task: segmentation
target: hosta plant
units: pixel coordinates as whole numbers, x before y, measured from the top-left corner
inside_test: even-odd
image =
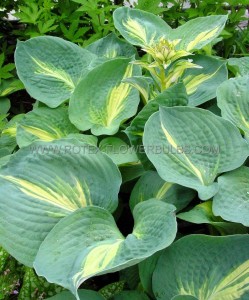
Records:
[[[237,77],[228,80],[227,61],[221,58],[201,55],[197,52],[218,37],[226,23],[227,16],[213,16],[194,19],[174,30],[159,17],[147,12],[123,7],[114,12],[114,24],[125,41],[112,34],[84,48],[60,38],[50,36],[33,38],[25,42],[19,42],[14,56],[18,75],[30,95],[37,100],[32,111],[16,117],[3,126],[0,140],[3,150],[0,161],[0,245],[21,263],[35,270],[37,274],[67,290],[51,299],[191,299],[247,299],[249,295],[248,219],[249,171],[246,161],[249,153],[248,140],[249,127],[248,94],[249,74],[239,61],[228,61]],[[95,276],[120,271],[120,283],[112,284],[99,292],[79,288],[83,282]],[[186,230],[186,223],[193,223],[192,231]]]

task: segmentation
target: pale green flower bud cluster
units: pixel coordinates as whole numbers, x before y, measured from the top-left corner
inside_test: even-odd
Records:
[[[173,41],[167,40],[163,37],[159,40],[160,41],[151,47],[147,47],[143,49],[145,51],[152,56],[155,61],[155,66],[163,66],[165,70],[171,63],[182,57],[186,56],[191,55],[191,53],[184,50],[177,50],[176,47],[179,43],[181,41],[180,39],[174,40]]]

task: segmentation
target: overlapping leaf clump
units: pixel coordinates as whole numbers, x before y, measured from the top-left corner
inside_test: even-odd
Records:
[[[215,42],[226,22],[226,16],[213,16],[196,19],[172,30],[160,17],[134,9],[120,8],[114,12],[115,26],[126,41],[112,34],[92,44],[85,49],[62,39],[50,36],[33,38],[25,42],[18,42],[15,58],[18,75],[30,95],[37,100],[34,109],[27,114],[16,117],[3,128],[0,143],[5,150],[0,160],[0,244],[20,262],[35,269],[38,275],[69,290],[74,295],[64,292],[53,299],[96,299],[103,299],[101,295],[92,291],[78,290],[81,284],[91,277],[128,268],[137,264],[144,294],[137,291],[120,293],[115,299],[195,299],[247,299],[249,292],[248,271],[249,263],[247,226],[249,226],[249,169],[246,163],[249,152],[248,140],[249,126],[249,74],[245,68],[240,68],[240,59],[229,60],[228,65],[236,77],[228,80],[227,62],[220,58],[204,55],[201,49],[208,44]],[[121,209],[119,191],[127,187],[131,185],[130,207],[134,221],[134,229],[125,237],[118,227],[116,209]],[[197,224],[208,224],[214,236],[191,235],[174,242],[177,232],[176,212],[180,225],[182,220]],[[146,53],[141,59],[137,51]]]

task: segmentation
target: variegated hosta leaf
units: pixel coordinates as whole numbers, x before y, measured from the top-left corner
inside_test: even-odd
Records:
[[[213,210],[214,214],[220,216],[224,219],[229,221],[234,222],[240,223],[246,226],[249,226],[249,168],[244,166],[243,167],[223,175],[218,178],[218,182],[219,190],[217,194],[214,198],[213,205]]]
[[[226,23],[227,19],[227,15],[218,15],[214,16],[209,16],[196,18],[187,22],[183,25],[173,30],[171,36],[171,40],[177,39],[181,40],[177,47],[179,49],[183,49],[189,51],[196,49],[200,49],[202,48],[216,38],[220,34]]]
[[[249,263],[249,254],[248,249],[249,239],[249,235],[238,235],[219,237],[200,235],[189,235],[172,244],[169,248],[165,249],[158,261],[157,266],[153,275],[153,290],[157,300],[182,299],[192,299],[213,300],[247,300],[249,296],[249,279],[248,275]],[[185,295],[185,298],[180,297]]]
[[[175,183],[195,189],[198,191],[200,199],[206,200],[213,196],[217,191],[217,183],[214,183],[216,176],[220,173],[232,170],[241,166],[249,154],[247,142],[242,138],[238,129],[230,122],[221,118],[206,110],[188,107],[174,107],[168,108],[164,107],[160,107],[160,111],[152,115],[146,124],[143,140],[146,154],[157,170],[160,176],[166,181]]]
[[[111,33],[105,37],[101,39],[100,39],[86,47],[87,50],[96,55],[99,57],[104,57],[110,59],[123,56],[128,58],[133,56],[137,53],[135,48],[130,44],[118,38],[115,33]]]
[[[218,88],[217,93],[217,99],[219,108],[221,109],[222,117],[230,121],[245,132],[245,135],[249,137],[249,76],[243,76],[245,77],[233,78],[226,81]]]
[[[178,211],[182,209],[188,205],[195,195],[195,191],[182,186],[164,181],[155,171],[148,171],[140,177],[133,189],[130,198],[130,206],[132,211],[137,203],[148,200],[152,198],[168,203],[172,204],[176,207]]]
[[[112,212],[116,209],[118,202],[117,196],[121,182],[121,176],[116,166],[108,156],[102,153],[96,148],[75,140],[63,139],[48,143],[42,142],[35,142],[31,146],[23,148],[10,158],[9,162],[0,169],[0,244],[15,258],[27,266],[31,266],[42,241],[60,219],[83,207],[97,205]]]
[[[118,58],[106,62],[92,70],[78,85],[70,100],[69,113],[70,120],[78,128],[84,131],[90,129],[94,135],[101,135],[105,134],[110,135],[115,134],[118,130],[121,123],[135,114],[139,103],[139,93],[127,83],[122,83],[122,79],[133,76],[140,75],[140,68],[130,63],[130,59],[122,58]]]
[[[32,97],[40,101],[53,108],[58,106],[70,97],[80,79],[90,70],[88,68],[91,62],[96,56],[88,51],[72,43],[57,37],[47,36],[42,36],[40,37],[36,37],[24,42],[18,42],[15,54],[15,60],[18,76],[24,84],[27,91]]]
[[[143,164],[147,167],[151,165],[147,157],[142,149],[142,138],[145,124],[151,115],[159,109],[159,105],[171,107],[172,106],[176,106],[180,105],[183,106],[187,105],[188,101],[188,97],[186,93],[186,89],[182,83],[178,83],[166,90],[160,94],[154,99],[148,102],[144,107],[131,122],[130,126],[126,128],[126,131],[125,131],[129,138],[131,143],[136,151],[139,158]]]
[[[137,156],[133,147],[131,147],[125,142],[121,139],[116,137],[109,137],[104,139],[100,142],[99,147],[100,150],[105,153],[113,160],[115,164],[119,165],[136,163],[140,162]]]
[[[182,220],[196,224],[209,224],[213,226],[220,234],[225,235],[243,233],[241,234],[247,233],[247,228],[243,226],[240,224],[232,223],[224,221],[222,218],[214,216],[212,209],[213,203],[212,201],[206,201],[206,202],[196,205],[195,207],[188,211],[177,214],[177,218],[182,219]]]
[[[17,143],[20,148],[28,145],[35,141],[39,140],[48,142],[65,137],[71,133],[77,133],[80,131],[73,126],[69,120],[68,116],[68,112],[67,108],[61,107],[53,109],[46,107],[39,107],[28,113],[25,116],[19,123],[17,127],[17,131],[16,135]]]
[[[82,300],[105,300],[105,298],[101,296],[102,295],[94,291],[90,290],[84,290],[80,289],[78,293],[79,295],[79,299]],[[46,299],[48,300],[75,300],[75,296],[72,293],[65,291],[61,293],[49,298]]]
[[[232,58],[228,59],[228,67],[234,74],[234,75],[238,76],[242,76],[249,75],[249,57],[243,57],[239,58]]]
[[[155,45],[159,41],[160,37],[170,41],[179,40],[177,48],[182,50],[189,51],[196,49],[200,49],[209,43],[217,37],[224,27],[227,19],[225,15],[197,18],[188,22],[174,30],[159,17],[147,12],[136,9],[132,9],[125,7],[117,9],[114,13],[114,22],[115,26],[127,41],[128,41],[132,44],[148,48]]]
[[[136,9],[131,9],[127,7],[122,7],[115,10],[113,15],[114,21],[115,26],[126,40],[134,45],[145,47],[152,46],[156,42],[162,37],[167,37],[172,30],[170,26],[166,23],[159,17],[147,12]]]
[[[136,206],[133,212],[135,223],[133,232],[125,238],[119,230],[111,214],[105,209],[98,207],[86,207],[75,212],[60,221],[53,229],[42,244],[40,248],[34,263],[35,268],[39,275],[44,276],[50,282],[56,283],[68,289],[79,298],[77,295],[77,289],[85,280],[93,276],[117,271],[136,264],[156,252],[170,245],[174,240],[176,233],[176,222],[174,213],[175,207],[169,204],[151,199]]]
[[[182,80],[185,85],[189,99],[189,106],[197,106],[203,103],[216,97],[216,91],[219,85],[226,80],[227,80],[228,76],[226,65],[223,61],[210,57],[202,55],[196,55],[189,58],[193,59],[193,63],[202,67],[203,68],[197,68],[187,69],[183,76]]]

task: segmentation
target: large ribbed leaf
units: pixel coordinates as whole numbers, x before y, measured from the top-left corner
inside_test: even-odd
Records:
[[[154,14],[143,11],[136,9],[131,9],[127,7],[122,7],[117,9],[116,9],[113,15],[114,21],[115,26],[127,41],[134,45],[141,46],[151,46],[163,36],[167,37],[172,30],[160,17],[154,15]]]
[[[130,59],[122,58],[118,58],[106,62],[92,70],[78,85],[70,100],[69,113],[70,120],[78,128],[83,131],[90,129],[94,135],[99,135],[106,134],[111,135],[117,132],[121,123],[132,116],[136,113],[139,101],[139,93],[127,83],[122,83],[122,79],[136,75],[140,75],[140,69],[138,66],[130,64]]]
[[[130,206],[133,211],[135,205],[141,202],[154,198],[172,204],[176,207],[178,211],[187,206],[192,199],[193,199],[195,195],[195,191],[179,185],[167,182],[166,182],[159,176],[157,172],[153,171],[148,171],[140,177],[133,189],[130,198]]]
[[[117,206],[117,196],[121,182],[121,176],[116,166],[108,156],[102,153],[96,148],[75,140],[64,139],[49,143],[41,142],[35,142],[31,146],[23,148],[10,158],[9,162],[0,169],[0,244],[13,256],[26,265],[31,266],[42,241],[60,219],[83,207],[97,205],[113,212]]]
[[[201,199],[206,200],[214,195],[217,191],[217,185],[214,181],[217,175],[220,173],[232,170],[241,166],[249,154],[247,142],[242,138],[238,129],[228,121],[221,118],[206,110],[188,107],[170,107],[172,108],[161,107],[159,112],[152,115],[146,124],[143,140],[147,156],[155,166],[159,174],[165,181],[177,183],[197,190]]]
[[[215,16],[209,16],[196,18],[187,22],[183,25],[173,30],[173,32],[171,35],[171,40],[177,39],[181,39],[180,43],[177,46],[177,48],[182,49],[189,51],[196,49],[200,49],[202,48],[216,38],[220,33],[224,27],[226,23],[227,19],[227,15],[217,15]]]
[[[189,106],[197,106],[207,101],[216,97],[216,91],[219,85],[224,82],[228,78],[228,74],[225,62],[212,57],[201,55],[196,55],[188,58],[192,58],[194,63],[202,67],[203,68],[197,68],[187,69],[182,78],[186,88],[189,99]]]
[[[69,120],[68,116],[68,112],[67,108],[60,107],[55,109],[53,109],[46,107],[40,107],[26,114],[24,118],[19,123],[17,127],[17,131],[16,135],[17,143],[20,148],[28,145],[37,140],[46,141],[48,142],[65,137],[71,133],[77,133],[80,131],[72,125]]]
[[[165,250],[159,259],[153,277],[153,290],[157,300],[186,299],[192,299],[211,300],[247,300],[249,296],[249,278],[248,274],[249,264],[249,254],[248,249],[249,239],[249,235],[239,235],[220,237],[214,237],[202,235],[190,235],[179,240]]]
[[[105,37],[96,41],[88,46],[87,47],[86,49],[91,52],[95,54],[99,57],[104,57],[110,59],[123,56],[126,57],[131,57],[135,55],[136,55],[136,49],[130,44],[118,38],[115,33],[111,33]]]
[[[105,209],[98,207],[86,207],[75,212],[60,221],[53,229],[42,244],[40,248],[34,264],[35,268],[39,275],[44,276],[50,282],[57,283],[68,289],[77,296],[77,288],[88,278],[98,274],[111,273],[136,264],[156,252],[170,245],[174,240],[176,233],[176,222],[174,213],[175,207],[172,205],[152,199],[136,206],[133,212],[135,223],[133,232],[125,238],[118,229],[112,215]]]
[[[218,182],[219,190],[217,194],[214,198],[213,209],[215,215],[219,215],[224,219],[229,221],[236,222],[240,223],[246,226],[249,226],[249,168],[244,166],[243,167],[223,175],[218,178]]]
[[[161,38],[171,40],[180,40],[180,42],[177,46],[177,48],[189,51],[196,49],[200,49],[216,38],[220,33],[224,27],[228,16],[223,15],[219,16],[212,16],[199,18],[189,21],[176,29],[173,29],[158,16],[147,12],[136,9],[132,9],[125,7],[117,9],[114,13],[114,22],[115,26],[127,41],[128,41],[132,44],[144,47],[153,46]]]
[[[177,218],[196,224],[209,224],[213,226],[220,234],[224,235],[242,233],[247,233],[247,228],[243,226],[240,224],[232,223],[224,221],[221,217],[214,216],[212,209],[213,203],[212,201],[207,201],[205,202],[197,205],[189,211],[180,213],[177,216]]]
[[[32,97],[46,104],[51,107],[56,107],[69,98],[75,87],[81,78],[88,72],[88,68],[95,55],[77,45],[57,37],[47,36],[42,36],[40,37],[36,37],[24,42],[18,42],[15,54],[15,60],[18,76],[24,84],[27,91]]]
[[[218,88],[217,93],[217,99],[219,108],[221,109],[222,117],[232,122],[238,127],[244,131],[246,136],[249,136],[249,76],[243,76],[245,77],[234,78],[230,79],[225,82]]]

